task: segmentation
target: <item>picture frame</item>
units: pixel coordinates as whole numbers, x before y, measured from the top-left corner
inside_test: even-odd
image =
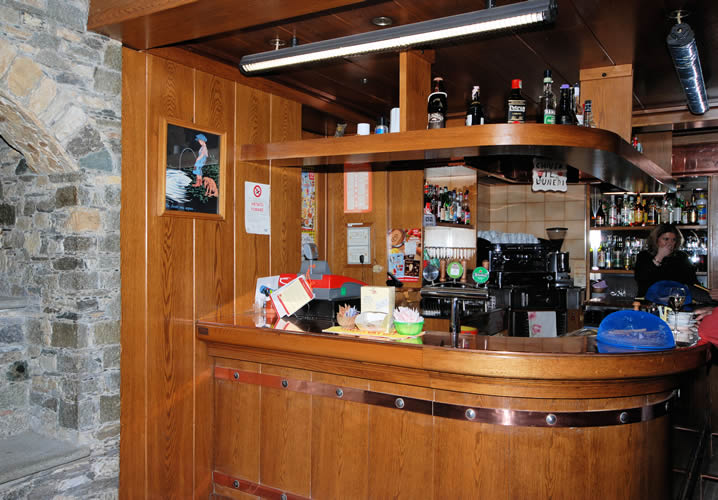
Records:
[[[221,220],[225,218],[227,154],[226,132],[198,126],[194,123],[173,118],[164,117],[160,119],[159,142],[159,192],[158,201],[159,215]]]

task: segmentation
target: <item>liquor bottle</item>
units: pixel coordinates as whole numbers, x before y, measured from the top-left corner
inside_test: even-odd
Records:
[[[601,227],[605,225],[606,223],[606,216],[603,208],[604,202],[600,200],[598,209],[596,213],[595,220],[595,224],[597,227]]]
[[[552,86],[553,82],[550,69],[546,69],[544,72],[543,85],[543,92],[539,100],[539,108],[537,114],[537,123],[551,124],[555,124],[556,112],[556,101]]]
[[[648,216],[648,206],[647,199],[643,197],[642,206],[643,217],[641,226],[645,226],[649,223],[647,222]]]
[[[574,124],[581,126],[583,125],[583,110],[580,104],[580,83],[576,82],[571,88],[572,100],[571,105],[571,109],[574,119]]]
[[[689,223],[690,201],[691,200],[686,199],[681,213],[681,224],[686,225]]]
[[[661,220],[663,224],[672,224],[672,211],[668,201],[667,197],[664,197],[662,204],[661,211]]]
[[[447,94],[444,87],[443,77],[434,77],[432,85],[432,91],[428,98],[428,124],[427,129],[445,128],[446,123],[447,101]]]
[[[599,244],[597,255],[597,267],[600,269],[605,269],[606,265],[606,250],[605,248],[603,239],[602,238]]]
[[[698,220],[698,215],[697,211],[695,193],[693,193],[691,197],[691,201],[688,213],[688,224],[695,225]]]
[[[556,124],[564,124],[573,125],[575,122],[571,110],[571,105],[572,99],[570,86],[564,83],[560,88],[560,97],[559,106],[556,115]]]
[[[683,203],[681,198],[679,194],[676,194],[673,205],[674,221],[675,224],[682,224],[682,220]]]
[[[592,106],[592,100],[586,100],[584,104],[584,111],[583,126],[591,128],[596,128],[596,125],[593,119]]]
[[[700,225],[707,225],[707,200],[705,194],[702,190],[696,190],[700,193],[697,201],[696,201],[697,223]]]
[[[640,192],[637,196],[637,200],[634,209],[634,220],[633,225],[638,226],[643,225],[643,218],[644,216],[643,211],[643,207]]]
[[[615,196],[611,195],[611,203],[609,207],[608,218],[608,226],[617,226],[619,221],[619,216],[618,211],[615,200]]]
[[[607,238],[605,252],[605,269],[613,269],[612,262],[612,258],[615,239],[615,236],[611,235]]]
[[[508,104],[507,123],[525,123],[526,105],[526,101],[521,94],[522,82],[520,79],[512,79],[512,90],[507,103]]]
[[[479,125],[484,125],[484,116],[480,100],[480,86],[473,86],[469,103],[467,108],[466,121],[466,126]]]
[[[648,208],[646,220],[646,225],[653,226],[651,225],[656,225],[656,209],[655,198],[651,198]]]
[[[465,191],[463,200],[464,204],[463,210],[464,214],[464,223],[468,225],[469,224],[471,224],[471,214],[469,202],[469,193],[468,189]]]
[[[617,236],[614,245],[612,255],[612,268],[617,269],[622,268],[623,246],[623,241],[621,236]]]

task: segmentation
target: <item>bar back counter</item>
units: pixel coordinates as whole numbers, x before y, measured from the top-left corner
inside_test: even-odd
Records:
[[[256,328],[249,315],[207,318],[197,324],[197,338],[207,343],[214,365],[213,481],[215,493],[241,499],[246,493],[266,498],[382,498],[601,499],[674,498],[687,483],[672,467],[671,430],[676,424],[701,432],[706,416],[705,376],[710,353],[707,344],[646,354],[600,354],[592,352],[584,337],[540,339],[477,336],[476,349],[454,349],[438,345],[449,338],[441,334],[427,333],[424,345],[372,341],[320,333]]]

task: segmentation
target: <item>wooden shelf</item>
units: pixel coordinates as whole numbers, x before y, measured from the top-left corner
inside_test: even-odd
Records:
[[[473,224],[459,224],[443,222],[437,222],[436,224],[428,226],[424,226],[425,228],[434,227],[443,227],[452,228],[465,229],[469,229],[473,230],[475,228]]]
[[[399,133],[335,138],[326,138],[265,144],[246,144],[241,147],[240,161],[253,161],[280,160],[279,165],[292,167],[429,160],[448,160],[479,156],[506,155],[538,156],[567,164],[589,175],[619,188],[637,192],[672,191],[676,185],[668,173],[639,152],[615,133],[605,130],[565,125],[523,124],[491,124],[475,127],[458,127],[434,130],[418,130]]]
[[[612,231],[649,231],[653,230],[656,226],[652,225],[650,226],[591,226],[589,230]],[[676,227],[680,230],[707,230],[707,226],[701,225],[677,225]]]

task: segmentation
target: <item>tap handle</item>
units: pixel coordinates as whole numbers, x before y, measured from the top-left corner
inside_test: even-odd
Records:
[[[459,340],[461,328],[460,325],[459,300],[457,297],[453,297],[451,303],[450,326],[450,338],[452,347],[456,348],[459,347]]]

